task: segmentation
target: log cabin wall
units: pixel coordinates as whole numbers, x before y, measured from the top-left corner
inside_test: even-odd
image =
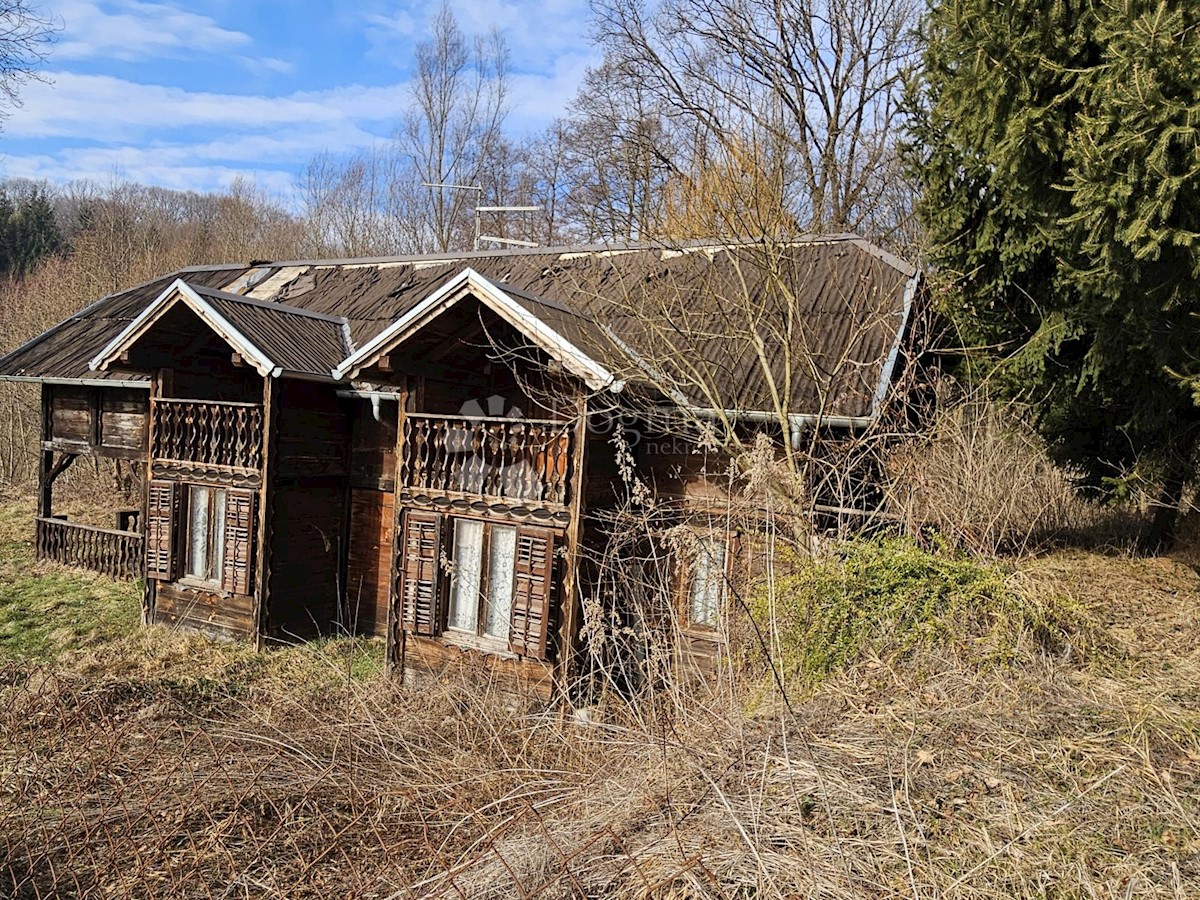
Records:
[[[340,591],[348,523],[347,501],[351,419],[346,408],[330,385],[283,378],[272,384],[278,400],[274,434],[274,472],[271,482],[270,525],[268,529],[269,566],[265,631],[274,640],[287,641],[334,633],[344,626]]]
[[[68,385],[44,385],[43,389],[49,400],[50,419],[47,440],[53,445],[52,449],[82,454],[134,459],[141,459],[146,449],[148,413],[148,391],[136,389],[88,387]]]
[[[344,403],[351,425],[348,546],[345,583],[345,605],[350,629],[357,633],[385,637],[387,633],[388,606],[391,593],[395,508],[394,504],[397,455],[398,402],[393,398],[349,399]]]

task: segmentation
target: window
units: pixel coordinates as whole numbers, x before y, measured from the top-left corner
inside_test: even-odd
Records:
[[[447,619],[447,630],[507,643],[513,602],[516,527],[460,518],[453,520],[454,527],[452,555],[453,563]]]
[[[562,536],[552,529],[447,516],[420,510],[408,510],[404,512],[401,541],[404,556],[398,586],[401,620],[407,633],[422,637],[438,637],[487,650],[498,650],[548,662],[555,650],[552,633],[554,623],[555,563]]]
[[[185,575],[190,579],[220,585],[224,560],[226,513],[226,489],[193,485],[188,489]]]
[[[693,559],[689,592],[689,624],[709,627],[716,627],[721,600],[723,596],[726,570],[726,542],[723,536],[705,535],[699,538]]]

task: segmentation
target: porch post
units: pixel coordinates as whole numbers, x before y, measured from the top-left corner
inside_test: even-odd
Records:
[[[403,463],[405,422],[409,404],[409,379],[405,377],[399,389],[395,462],[393,477],[393,540],[390,557],[389,582],[386,634],[386,669],[389,674],[399,674],[403,679],[405,650],[405,636],[402,626],[399,606],[401,599],[398,584],[399,567],[403,558],[402,512],[401,493],[404,477],[404,467]]]
[[[577,402],[576,417],[573,432],[574,441],[569,478],[570,503],[571,515],[565,534],[566,544],[561,599],[563,613],[560,626],[557,671],[558,689],[565,699],[569,688],[569,680],[574,673],[576,644],[582,618],[582,599],[579,595],[580,589],[579,567],[582,557],[583,516],[585,509],[586,468],[588,431],[587,427],[588,407],[586,395],[582,395]]]

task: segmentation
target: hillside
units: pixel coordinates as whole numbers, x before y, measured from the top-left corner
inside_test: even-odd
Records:
[[[867,643],[814,688],[794,691],[789,713],[759,675],[714,695],[657,698],[633,708],[611,701],[584,718],[521,706],[481,685],[447,684],[407,690],[381,676],[378,643],[343,640],[256,655],[246,648],[137,626],[135,588],[34,565],[28,540],[29,502],[10,497],[0,518],[0,892],[19,897],[774,897],[1135,897],[1200,896],[1200,579],[1181,557],[1144,559],[1064,551],[999,567],[1006,588],[1036,609],[1069,610],[1074,636],[1049,645],[1029,618],[1003,658],[975,653],[976,635],[944,633],[901,654]]]

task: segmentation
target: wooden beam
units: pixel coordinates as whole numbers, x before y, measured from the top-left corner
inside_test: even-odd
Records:
[[[61,453],[57,462],[50,469],[47,474],[47,488],[52,488],[54,481],[77,459],[77,454],[69,453]]]
[[[582,394],[577,401],[576,420],[573,433],[574,441],[569,482],[571,517],[565,533],[566,553],[560,599],[563,613],[560,620],[559,649],[556,667],[556,685],[561,697],[566,700],[570,679],[574,674],[576,642],[580,629],[582,614],[582,600],[580,593],[579,567],[582,556],[583,517],[585,512],[585,497],[587,450],[587,396]]]
[[[235,352],[231,354],[231,362],[235,368],[242,368],[245,366],[245,362],[242,356],[238,353]]]
[[[270,598],[269,585],[271,569],[270,563],[271,537],[270,521],[273,511],[273,482],[278,421],[278,381],[267,376],[264,380],[263,393],[263,435],[262,482],[259,489],[256,570],[254,594],[255,604],[253,613],[256,649],[262,649],[269,622],[269,608]]]
[[[154,446],[157,400],[163,395],[164,383],[163,370],[159,369],[152,374],[147,416],[146,447],[143,463],[143,475],[141,513],[140,523],[143,536],[143,548],[146,542],[146,529]],[[143,576],[142,623],[144,627],[155,623],[158,579],[145,577],[145,559],[143,559]]]
[[[411,397],[408,378],[404,378],[398,393],[398,410],[395,449],[395,467],[392,474],[394,487],[393,504],[393,536],[388,575],[389,582],[387,611],[385,663],[389,674],[398,674],[403,678],[405,658],[405,636],[401,623],[400,597],[398,587],[398,574],[404,551],[402,530],[402,505],[400,501],[405,420],[408,412]]]
[[[41,387],[42,425],[43,442],[39,460],[39,487],[37,516],[48,518],[52,515],[52,485],[47,479],[48,472],[53,462],[53,452],[49,448],[49,440],[52,434],[52,409],[53,387],[42,383]]]

